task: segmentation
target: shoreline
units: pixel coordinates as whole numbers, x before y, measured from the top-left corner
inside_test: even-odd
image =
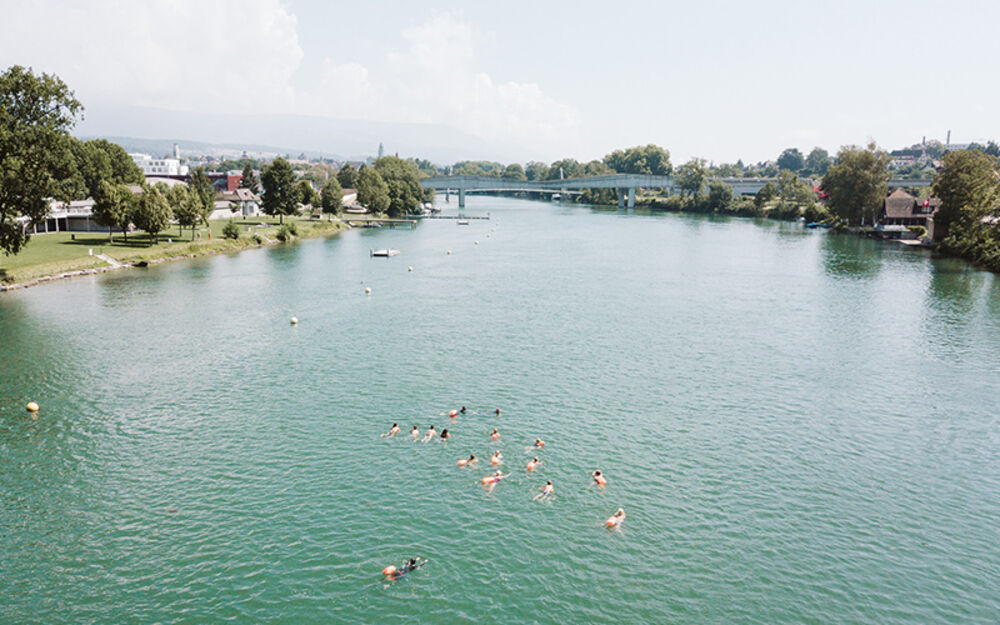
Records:
[[[138,259],[116,260],[118,264],[61,271],[10,283],[0,282],[0,293],[25,289],[53,282],[79,277],[135,268],[140,268],[164,263],[245,251],[283,243],[275,237],[274,232],[260,232],[249,235],[241,234],[240,239],[223,239],[179,242],[172,245],[188,247],[188,252],[146,258],[140,253]],[[289,243],[302,239],[307,239],[338,235],[342,232],[353,229],[350,225],[339,219],[335,221],[311,222],[311,227],[300,229],[300,234],[295,236]],[[155,245],[141,251],[155,253],[157,250]],[[192,244],[202,248],[191,251]],[[260,243],[254,237],[260,237]],[[331,228],[324,225],[331,224]]]

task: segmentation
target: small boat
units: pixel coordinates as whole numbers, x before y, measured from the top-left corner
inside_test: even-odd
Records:
[[[465,225],[465,226],[469,225],[470,222],[467,220],[459,220],[455,223],[460,226]]]
[[[551,201],[555,202],[560,201],[562,197],[561,194],[557,193],[553,193],[551,196]]]
[[[382,249],[378,250],[370,250],[370,257],[391,257],[400,254],[400,250],[390,249]]]
[[[830,228],[830,224],[823,222],[810,222],[806,224],[806,227],[810,229],[823,228]]]

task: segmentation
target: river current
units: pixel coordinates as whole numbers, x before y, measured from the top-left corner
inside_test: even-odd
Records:
[[[963,263],[884,243],[806,230],[799,224],[695,216],[638,214],[504,198],[470,197],[467,212],[491,220],[427,220],[413,229],[349,231],[340,236],[55,283],[0,295],[0,623],[527,623],[996,624],[1000,609],[1000,280]],[[503,451],[505,479],[490,494],[480,485],[492,450]],[[419,554],[429,563],[392,584],[379,570]],[[414,424],[452,432],[448,444],[412,442],[405,434]],[[608,530],[603,521],[621,505],[628,515],[620,529]],[[548,501],[532,500],[547,479],[556,487]],[[369,257],[370,248],[401,249],[390,259]],[[455,464],[472,452],[484,460],[469,470]],[[608,475],[603,491],[589,477],[595,468]],[[42,405],[34,419],[23,409],[28,400]],[[533,474],[523,467],[536,454],[543,462]],[[379,438],[396,421],[403,435]],[[469,412],[452,420],[445,413],[465,405]]]

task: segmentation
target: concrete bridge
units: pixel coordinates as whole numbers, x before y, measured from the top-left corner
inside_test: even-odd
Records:
[[[582,189],[613,188],[618,190],[618,207],[634,208],[636,188],[663,188],[673,193],[677,188],[672,176],[633,174],[609,174],[595,176],[539,181],[510,180],[492,177],[463,175],[426,178],[420,181],[424,187],[448,193],[454,191],[459,194],[459,208],[465,208],[465,194],[472,192],[526,192],[572,194],[582,193]],[[777,178],[745,178],[717,177],[708,180],[719,180],[731,186],[736,194],[745,195],[756,194],[768,181],[777,184]],[[919,187],[930,186],[930,179],[910,180],[892,179],[889,187]]]

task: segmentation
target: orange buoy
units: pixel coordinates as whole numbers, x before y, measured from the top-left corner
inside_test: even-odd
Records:
[[[389,565],[382,570],[382,573],[387,576],[393,575],[397,572],[397,568],[393,565]]]
[[[619,524],[620,520],[613,516],[609,518],[608,518],[606,522],[607,526],[612,528],[617,526]]]
[[[454,418],[457,416],[458,412],[457,410],[451,410],[449,413],[449,417]]]

